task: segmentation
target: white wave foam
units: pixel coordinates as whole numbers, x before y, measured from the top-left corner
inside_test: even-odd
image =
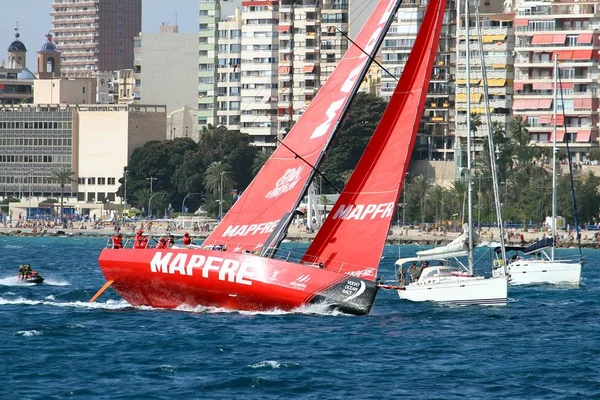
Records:
[[[32,284],[25,282],[21,280],[16,276],[8,276],[10,277],[0,278],[0,285],[7,286],[32,286]],[[42,284],[46,285],[55,286],[70,286],[69,282],[62,280],[50,278],[45,278]]]
[[[21,297],[13,299],[7,299],[0,296],[0,305],[43,305],[72,308],[95,309],[118,310],[132,307],[130,304],[123,300],[119,301],[109,300],[105,302],[96,302],[92,303],[79,301],[71,302],[60,302],[48,300],[32,300]],[[135,307],[139,309],[145,309],[142,307]]]
[[[309,305],[304,305],[288,311],[279,309],[263,310],[250,311],[246,310],[235,310],[218,307],[208,307],[199,305],[197,306],[183,305],[175,308],[176,311],[180,311],[196,313],[235,313],[243,315],[254,315],[277,316],[284,315],[307,314],[316,315],[339,316],[352,316],[337,310],[332,310],[329,306],[321,304],[313,304]]]
[[[26,337],[37,336],[42,335],[42,333],[36,330],[25,330],[23,331],[18,331],[14,334],[17,335]]]
[[[50,296],[46,296],[45,299],[48,300],[55,300],[55,297],[52,295],[48,295]]]
[[[250,365],[248,366],[251,368],[255,368],[253,369],[259,368],[263,368],[267,367],[268,368],[277,369],[281,367],[281,363],[272,360],[269,360],[265,361],[261,361],[261,362]]]
[[[43,284],[45,284],[53,286],[70,286],[70,283],[66,281],[49,278],[44,280]]]
[[[177,372],[178,368],[176,366],[166,365],[159,365],[157,368],[161,371],[165,372],[169,372],[174,373],[172,372]]]
[[[0,285],[7,286],[17,286],[28,285],[23,282],[16,276],[8,276],[10,277],[0,278]]]
[[[20,249],[24,247],[23,245],[13,245],[7,244],[3,246],[3,248],[10,249]]]

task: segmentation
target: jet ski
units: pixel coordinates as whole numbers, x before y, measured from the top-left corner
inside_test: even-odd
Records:
[[[24,264],[20,266],[18,278],[24,283],[35,284],[41,284],[45,279],[36,271],[32,271],[30,264]]]

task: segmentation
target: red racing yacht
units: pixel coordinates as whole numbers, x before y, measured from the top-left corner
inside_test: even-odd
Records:
[[[343,192],[304,256],[295,257],[279,248],[293,216],[339,126],[368,70],[371,59],[377,52],[402,0],[380,0],[359,35],[302,116],[241,196],[200,248],[136,249],[104,249],[99,256],[99,266],[108,281],[90,301],[94,300],[110,287],[131,304],[165,308],[205,306],[234,310],[266,311],[275,309],[292,310],[305,305],[318,304],[347,313],[360,315],[369,313],[378,289],[376,278],[378,267],[416,136],[433,66],[447,0],[430,0],[418,37],[391,101]]]

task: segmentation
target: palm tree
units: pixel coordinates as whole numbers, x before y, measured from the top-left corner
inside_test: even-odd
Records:
[[[442,205],[444,196],[444,189],[438,185],[434,185],[428,189],[427,194],[427,199],[434,208],[435,210],[435,223],[439,225],[439,217],[440,209]]]
[[[231,190],[235,184],[232,174],[230,165],[221,161],[215,161],[205,170],[203,182],[206,190],[211,192],[217,196],[221,193],[222,188],[224,192]]]
[[[467,185],[465,180],[455,180],[453,183],[453,187],[454,195],[456,200],[456,204],[458,211],[459,220],[463,221],[462,220],[464,212],[464,205],[467,189]]]
[[[426,197],[429,186],[429,179],[425,176],[421,174],[417,176],[412,180],[411,185],[411,192],[416,193],[419,197],[420,201],[420,205],[421,223],[424,224],[425,218],[425,209]]]
[[[134,197],[136,200],[136,204],[140,209],[143,208],[147,213],[148,209],[148,206],[150,198],[152,194],[148,188],[143,188],[134,192]]]
[[[51,180],[59,184],[61,189],[60,198],[60,212],[61,220],[64,221],[64,189],[66,184],[76,182],[73,178],[74,172],[67,168],[63,168],[59,169],[51,171]]]
[[[254,175],[258,174],[258,173],[262,167],[267,161],[272,154],[273,150],[265,148],[262,148],[260,152],[257,153],[254,159],[252,169]]]

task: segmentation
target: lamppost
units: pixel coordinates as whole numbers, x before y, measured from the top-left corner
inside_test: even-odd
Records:
[[[124,191],[123,202],[126,208],[127,204],[127,176],[129,171],[127,167],[125,167],[124,170]]]
[[[32,185],[32,169],[30,169],[29,172],[29,192],[28,203],[26,220],[29,221],[30,215],[31,204],[32,190],[31,183]]]
[[[185,137],[187,138],[188,136],[188,126],[185,127],[186,131]]]
[[[148,218],[150,218],[152,214],[151,211],[151,202],[154,197],[161,192],[157,192],[157,193],[151,195],[150,200],[149,198],[148,209]]]
[[[220,191],[219,210],[219,219],[221,222],[223,215],[223,177],[226,171],[222,171],[220,174]]]
[[[182,216],[185,212],[185,208],[184,205],[186,200],[188,196],[193,195],[197,195],[202,193],[188,193],[184,198],[182,202],[182,206],[181,211],[182,209]]]
[[[154,192],[153,191],[153,181],[157,180],[157,178],[151,176],[151,177],[145,179],[150,181],[150,193]]]

